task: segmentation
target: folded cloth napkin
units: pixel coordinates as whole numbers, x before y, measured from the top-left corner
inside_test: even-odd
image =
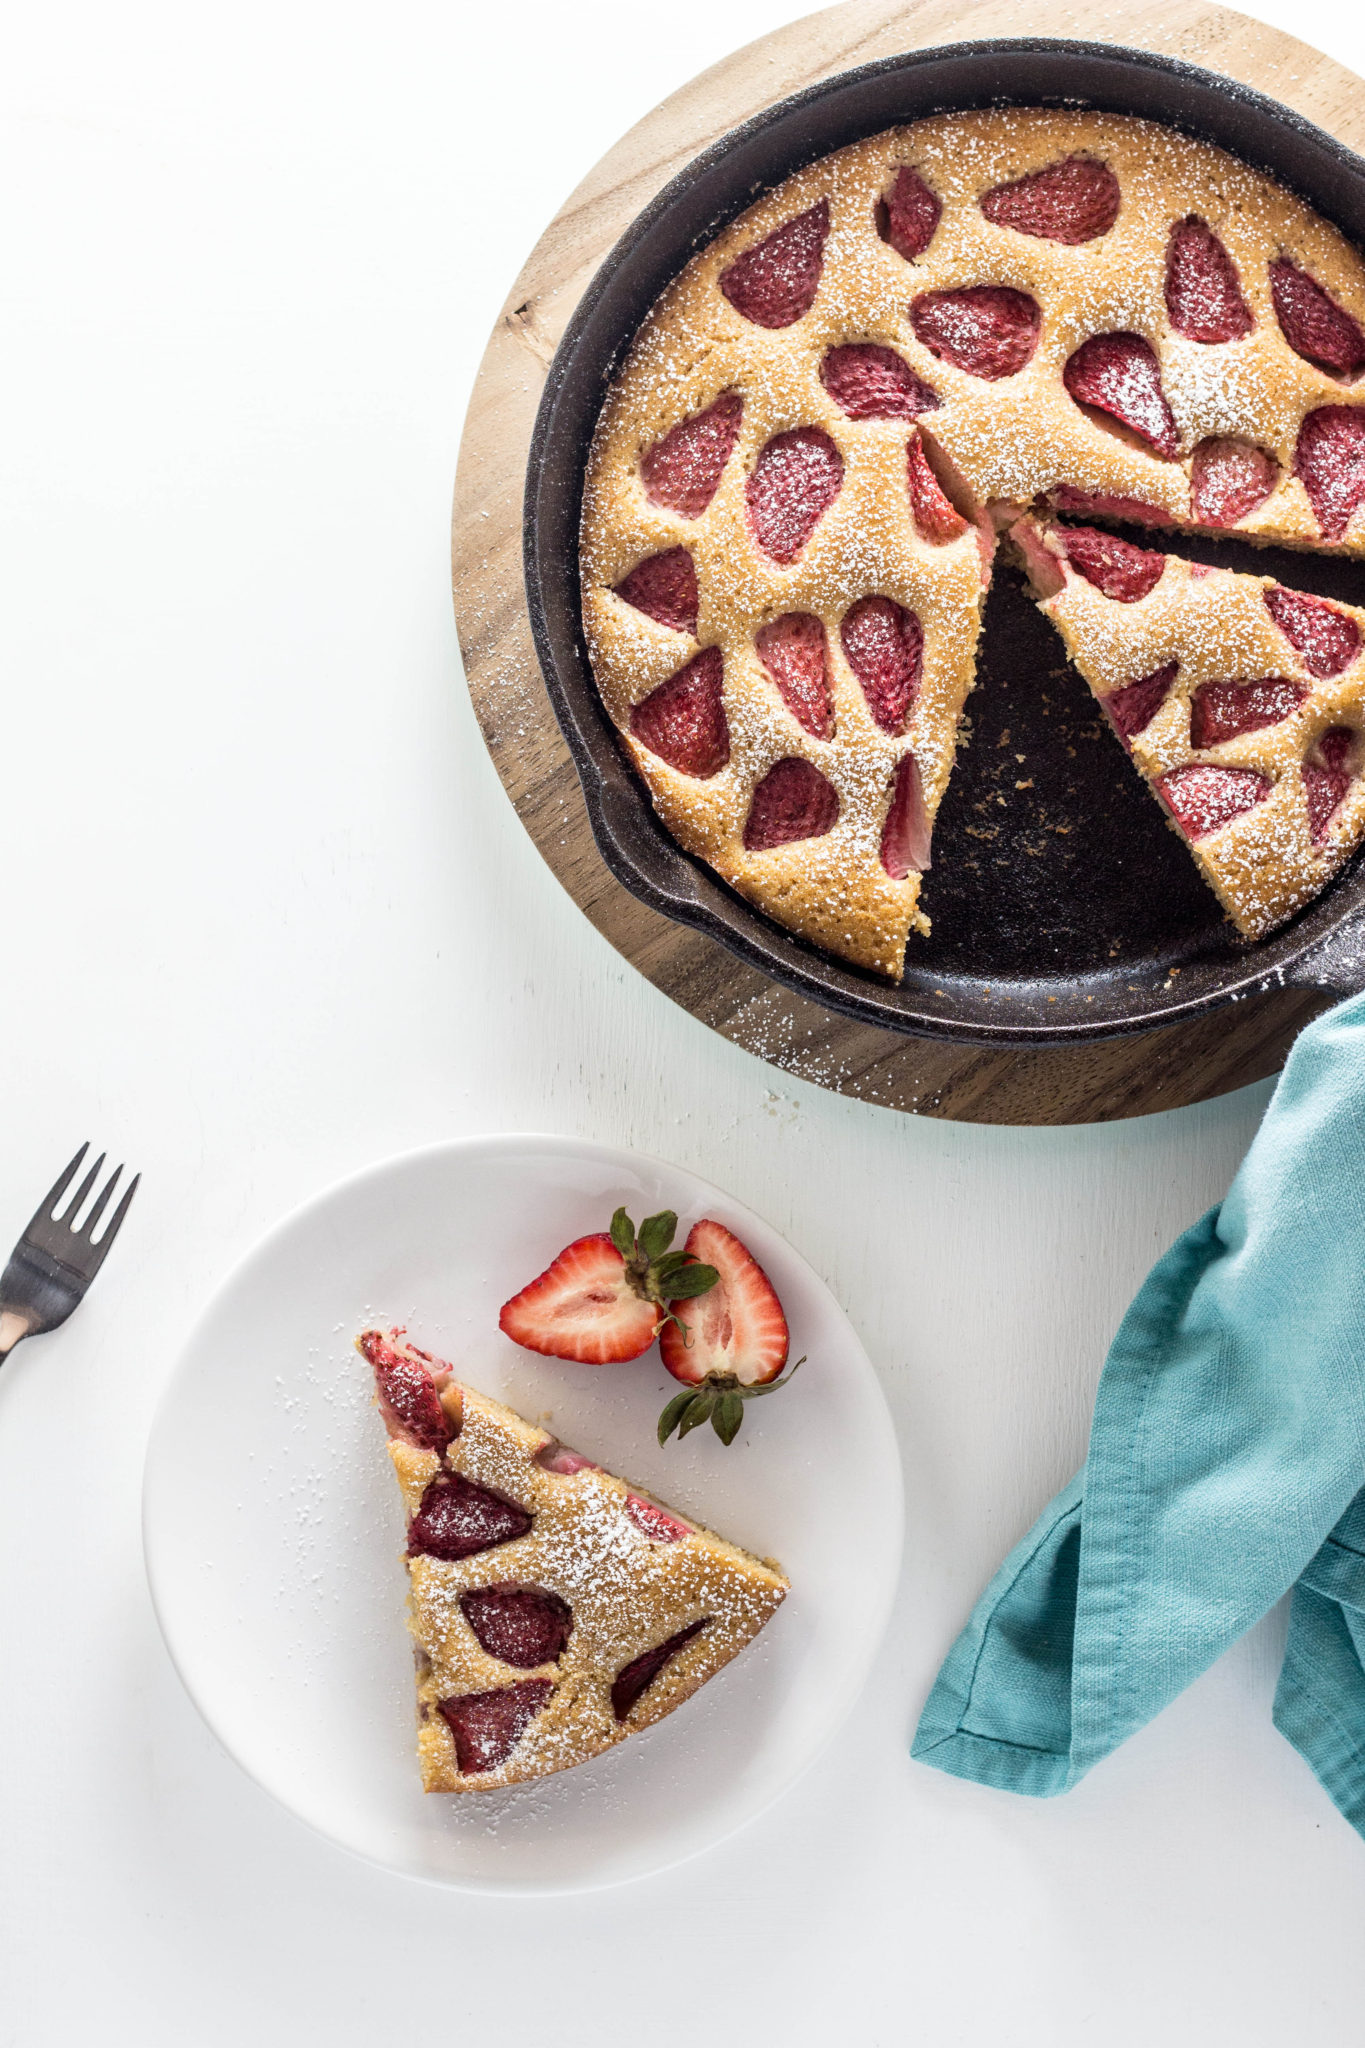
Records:
[[[1060,1794],[1168,1703],[1292,1587],[1294,1605],[1273,1715],[1347,1819],[1365,1831],[1365,995],[1316,1019],[1297,1040],[1263,1122],[1226,1199],[1185,1234],[1153,1269],[1127,1313],[1109,1353],[1097,1392],[1087,1462],[1002,1565],[943,1665],[919,1723],[912,1754],[944,1771],[1026,1794]]]

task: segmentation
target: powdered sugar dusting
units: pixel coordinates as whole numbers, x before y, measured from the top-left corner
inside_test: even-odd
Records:
[[[788,1587],[780,1572],[691,1523],[682,1536],[652,1537],[629,1505],[641,1492],[592,1464],[568,1474],[545,1469],[536,1456],[551,1439],[497,1402],[465,1388],[463,1429],[446,1451],[446,1468],[521,1505],[534,1518],[527,1534],[455,1563],[424,1556],[410,1558],[411,1622],[418,1658],[419,1752],[427,1790],[487,1789],[549,1774],[585,1761],[669,1712],[748,1644],[780,1604]],[[470,1590],[509,1585],[542,1589],[565,1601],[572,1613],[572,1629],[561,1657],[531,1674],[554,1688],[504,1764],[471,1780],[459,1775],[450,1731],[437,1710],[440,1700],[501,1689],[529,1674],[504,1664],[481,1647],[460,1604]],[[626,1665],[702,1617],[708,1624],[662,1671],[619,1724],[611,1705],[611,1684]],[[435,1454],[392,1442],[390,1450],[410,1518],[439,1467]]]
[[[616,723],[703,646],[721,648],[731,757],[719,773],[698,781],[633,748],[660,815],[677,838],[771,916],[832,952],[896,977],[919,913],[919,874],[889,875],[878,854],[901,762],[913,755],[930,826],[951,772],[959,722],[972,680],[983,593],[982,526],[945,543],[915,532],[906,480],[907,418],[850,416],[820,380],[831,349],[888,349],[939,401],[921,420],[925,449],[961,509],[1037,502],[1057,488],[1143,503],[1179,526],[1198,527],[1189,496],[1195,448],[1219,440],[1260,450],[1266,495],[1235,519],[1239,535],[1296,546],[1327,545],[1293,462],[1304,416],[1343,395],[1341,383],[1288,347],[1270,301],[1269,262],[1282,251],[1307,268],[1353,318],[1365,319],[1365,267],[1338,234],[1277,186],[1221,152],[1155,125],[1118,116],[1020,109],[944,116],[878,136],[813,164],[760,201],[692,261],[647,316],[598,423],[585,495],[581,553],[585,631],[599,687]],[[909,307],[926,295],[986,287],[1024,295],[1041,309],[1037,343],[1024,367],[988,382],[933,353],[916,334]],[[915,614],[924,630],[922,686],[903,734],[879,728],[839,646],[839,624],[856,601],[877,594]],[[770,559],[755,543],[749,489],[765,447],[815,430],[843,462],[841,487],[811,529]],[[1105,163],[1118,183],[1118,213],[1108,229],[1072,245],[985,216],[981,196],[1074,158]],[[1161,451],[1071,399],[1062,367],[1092,336],[1123,333],[1150,349],[1175,432],[1156,432]],[[697,519],[648,500],[640,460],[684,419],[738,399],[743,420],[711,501]],[[1250,326],[1224,342],[1173,332],[1165,291],[1171,232],[1194,212],[1223,251]],[[795,718],[754,648],[758,633],[788,613],[817,619],[825,633],[833,732],[812,731]],[[827,832],[769,847],[743,843],[755,789],[780,759],[805,760],[836,792],[839,813]],[[612,591],[643,558],[681,546],[691,551],[700,592],[695,633],[677,632],[634,611]],[[720,286],[746,252],[802,247],[828,221],[817,271],[811,254],[772,266],[780,327],[746,317]],[[1301,857],[1308,814],[1283,777],[1264,806],[1292,864]],[[883,237],[896,181],[927,194],[908,258]],[[1353,814],[1354,791],[1333,818],[1328,847],[1302,855],[1317,888]],[[1227,861],[1246,869],[1245,891],[1271,902],[1270,866],[1232,848]],[[1357,518],[1333,546],[1365,553],[1365,519]]]
[[[1358,637],[1351,652],[1346,629],[1365,627],[1365,613],[1332,606],[1342,625],[1342,666],[1328,678],[1318,676],[1273,620],[1273,580],[1204,567],[1171,557],[1152,592],[1135,604],[1111,600],[1068,567],[1063,588],[1041,604],[1062,635],[1068,653],[1100,702],[1165,668],[1175,671],[1154,716],[1127,739],[1133,759],[1166,809],[1180,811],[1171,779],[1205,767],[1264,781],[1265,793],[1219,816],[1220,788],[1194,783],[1185,825],[1200,869],[1244,935],[1261,937],[1315,895],[1365,834],[1365,783],[1358,774],[1339,790],[1326,821],[1313,813],[1304,767],[1320,758],[1327,734],[1365,734],[1365,666]],[[1230,731],[1241,719],[1229,708],[1241,700],[1243,715],[1266,719],[1253,729]],[[1060,562],[1066,550],[1042,528],[1035,531]],[[1353,750],[1334,741],[1334,755]]]

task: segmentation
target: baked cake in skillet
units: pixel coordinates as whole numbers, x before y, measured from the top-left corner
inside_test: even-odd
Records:
[[[407,1517],[411,1620],[417,1663],[419,1761],[424,1789],[434,1792],[492,1789],[555,1773],[588,1760],[669,1714],[743,1649],[774,1614],[790,1587],[781,1571],[668,1510],[491,1399],[459,1383],[448,1368],[395,1333],[368,1330],[356,1342],[370,1366]]]
[[[1095,528],[1050,526],[1027,517],[1011,530],[1043,610],[1059,631],[1068,653],[1237,928],[1248,938],[1261,937],[1313,897],[1365,835],[1365,782],[1359,778],[1365,720],[1364,611],[1286,589],[1273,580],[1205,566],[1142,548]]]
[[[969,688],[995,533],[1032,509],[1191,531],[1354,555],[1365,554],[1365,406],[1351,401],[1365,362],[1365,266],[1337,231],[1277,185],[1222,152],[1153,123],[1094,113],[997,110],[937,117],[825,157],[765,196],[694,258],[647,315],[600,416],[585,480],[580,552],[585,633],[600,692],[668,830],[768,915],[821,948],[895,979],[911,930],[926,930],[919,890]],[[1276,893],[1272,924],[1304,898],[1292,889]]]

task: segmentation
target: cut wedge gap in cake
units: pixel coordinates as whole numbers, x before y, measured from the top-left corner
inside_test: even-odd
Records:
[[[746,1647],[779,1607],[790,1587],[779,1566],[751,1555],[645,1495],[497,1402],[458,1381],[450,1367],[408,1342],[403,1332],[369,1329],[356,1342],[370,1366],[406,1517],[410,1629],[416,1650],[419,1766],[425,1791],[451,1792],[495,1789],[570,1769],[661,1720]]]
[[[1262,938],[1313,899],[1365,836],[1365,662],[1361,655],[1365,611],[1286,589],[1274,580],[1134,547],[1115,536],[1026,516],[1010,529],[1010,539],[1039,602],[1116,734],[1238,930],[1246,939]]]

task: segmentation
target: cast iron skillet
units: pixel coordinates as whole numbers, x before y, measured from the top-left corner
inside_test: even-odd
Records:
[[[1355,860],[1318,901],[1288,926],[1253,946],[1239,940],[1112,737],[1015,572],[998,568],[986,612],[978,686],[968,703],[971,730],[935,824],[934,861],[921,898],[934,923],[929,941],[912,938],[900,987],[823,955],[768,920],[678,847],[659,824],[596,693],[582,640],[576,540],[586,453],[605,390],[646,310],[694,251],[757,196],[808,162],[860,138],[938,111],[1000,103],[1084,105],[1161,120],[1216,143],[1289,186],[1365,246],[1365,161],[1275,102],[1199,68],[1144,52],[1068,41],[1018,39],[911,52],[836,77],[771,107],[712,146],[658,195],[614,247],[576,312],[553,361],[531,445],[524,509],[525,578],[535,642],[554,708],[580,776],[597,845],[612,874],[649,907],[705,933],[747,963],[826,1007],[896,1032],[1009,1046],[1092,1039],[1173,1023],[1280,981],[1350,992],[1365,987],[1365,865]],[[1280,577],[1294,586],[1365,603],[1365,566],[1242,545],[1162,540],[1176,552]]]

